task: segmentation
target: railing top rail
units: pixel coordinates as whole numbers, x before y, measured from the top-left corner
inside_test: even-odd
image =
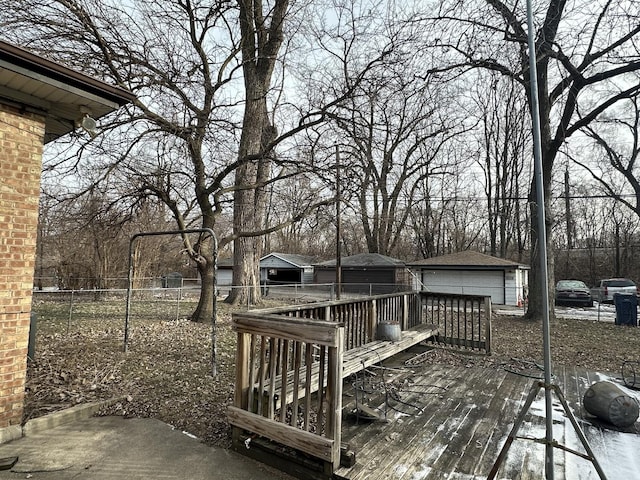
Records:
[[[266,308],[268,309],[253,310],[253,312],[266,313],[284,313],[309,310],[316,308],[330,307],[339,305],[343,305],[366,302],[370,301],[407,295],[412,295],[419,292],[413,291],[402,292],[360,297],[329,301],[316,302],[305,304],[280,307]]]
[[[254,311],[238,313],[233,315],[233,328],[240,333],[246,333],[271,336],[288,340],[310,342],[335,348],[339,343],[339,337],[338,332],[340,328],[344,328],[344,324],[340,322],[333,322],[321,320],[297,318],[266,314],[259,314]]]

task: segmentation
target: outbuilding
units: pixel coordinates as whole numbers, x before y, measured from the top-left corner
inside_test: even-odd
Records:
[[[376,253],[363,253],[341,258],[341,281],[343,291],[355,293],[372,294],[389,293],[408,290],[412,289],[411,275],[403,261]],[[314,265],[315,283],[336,283],[336,268],[337,262],[335,259]]]
[[[474,251],[465,251],[431,258],[409,263],[409,268],[414,272],[417,283],[415,287],[418,291],[422,289],[434,292],[491,296],[492,303],[508,305],[522,305],[527,296],[529,267],[523,264]]]
[[[216,268],[216,286],[231,286],[233,277],[233,267],[234,263],[232,258],[227,258],[223,259],[217,259]]]
[[[282,284],[307,284],[312,283],[314,278],[313,257],[296,254],[278,253],[271,253],[261,258],[260,263],[260,276],[262,284]]]

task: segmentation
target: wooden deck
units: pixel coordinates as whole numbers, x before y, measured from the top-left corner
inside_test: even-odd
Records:
[[[338,468],[333,478],[357,480],[372,479],[396,480],[475,479],[486,478],[506,440],[529,392],[536,383],[534,379],[499,370],[477,368],[453,367],[429,362],[429,355],[421,346],[387,361],[384,369],[368,369],[372,374],[355,376],[344,386],[342,442],[355,452],[355,466]],[[571,369],[557,369],[555,380],[582,428],[608,480],[640,478],[640,428],[638,423],[624,431],[602,424],[584,412],[580,402],[588,386],[599,380],[615,381],[613,376]],[[515,480],[544,479],[545,446],[531,440],[517,438],[510,448],[508,456],[496,478]],[[599,478],[591,462],[555,447],[554,452],[555,476],[557,480],[578,480]],[[544,391],[540,390],[538,396],[530,408],[518,436],[543,439],[545,435]],[[554,439],[563,445],[580,452],[584,451],[561,405],[554,396]],[[363,415],[375,413],[381,418],[374,421],[354,414],[356,403],[366,408],[357,410]],[[419,363],[406,360],[425,360]]]

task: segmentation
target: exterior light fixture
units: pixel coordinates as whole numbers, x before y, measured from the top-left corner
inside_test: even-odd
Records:
[[[97,127],[97,123],[95,119],[91,117],[90,110],[85,107],[80,107],[80,113],[83,115],[78,123],[78,125],[89,134],[92,139],[96,137],[99,132]]]

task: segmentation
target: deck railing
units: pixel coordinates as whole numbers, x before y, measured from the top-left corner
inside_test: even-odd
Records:
[[[238,428],[268,438],[279,443],[304,452],[329,464],[334,468],[339,467],[342,383],[341,368],[344,349],[344,326],[339,323],[322,320],[313,320],[268,314],[260,316],[253,311],[234,316],[234,325],[238,333],[238,342],[236,358],[236,384],[234,406],[229,408],[228,417],[234,428],[234,444],[240,442]],[[289,397],[289,388],[293,394],[293,402],[289,404],[277,401]],[[318,392],[315,399],[312,392]],[[282,381],[276,382],[278,376]]]
[[[236,378],[234,406],[229,408],[228,418],[234,429],[234,444],[237,448],[254,435],[261,436],[305,453],[323,462],[325,473],[338,468],[340,460],[343,364],[346,354],[364,350],[375,338],[378,323],[398,323],[403,331],[418,328],[422,324],[434,324],[438,327],[437,342],[463,348],[490,350],[490,302],[481,297],[436,294],[424,292],[401,293],[237,313],[232,316],[237,333]]]
[[[431,292],[419,292],[421,307],[428,321],[439,327],[439,334],[434,341],[438,343],[470,350],[479,350],[491,354],[491,298],[479,296],[435,293]]]

